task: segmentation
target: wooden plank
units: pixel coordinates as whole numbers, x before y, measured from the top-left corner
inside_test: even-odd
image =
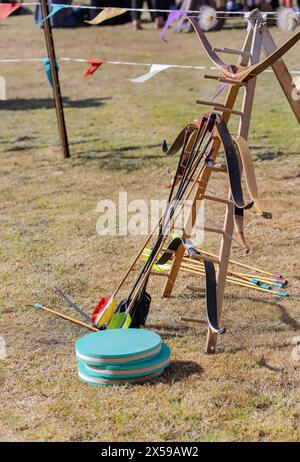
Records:
[[[215,48],[214,46],[213,51],[218,52],[243,56],[250,58],[251,57],[251,53],[246,51],[235,49],[229,48],[223,47],[225,48]]]
[[[45,19],[43,23],[43,27],[44,31],[47,52],[50,63],[53,90],[57,119],[60,141],[62,153],[63,158],[69,158],[70,154],[65,121],[63,104],[62,101],[60,85],[58,73],[56,65],[56,60],[54,42],[52,32],[51,24],[49,19]],[[41,9],[43,18],[47,17],[49,13],[48,5],[46,0],[41,0]]]
[[[216,196],[209,195],[207,194],[203,194],[202,197],[202,199],[204,199],[215,202],[224,204],[228,204],[228,199],[223,198]]]
[[[185,247],[182,245],[180,245],[176,252],[176,254],[174,258],[170,272],[169,271],[168,279],[163,290],[163,292],[162,296],[166,298],[170,296],[173,290],[180,268],[182,260],[185,254]]]
[[[277,61],[272,64],[272,68],[275,75],[279,83],[299,124],[300,122],[300,97],[296,98],[294,96],[298,94],[296,87],[283,59]],[[262,44],[264,52],[268,56],[277,49],[276,45],[267,27],[265,27],[263,31],[263,39]]]
[[[242,112],[228,108],[224,105],[222,104],[216,103],[212,101],[197,100],[196,103],[201,105],[210,106],[214,107],[215,110],[219,110],[223,112],[229,113],[235,115],[242,116],[243,114]]]
[[[244,82],[240,82],[233,79],[227,78],[220,76],[211,75],[205,74],[203,77],[207,79],[217,80],[218,81],[223,83],[227,83],[231,85],[240,86],[246,85],[245,84]]]
[[[195,318],[180,317],[181,321],[187,322],[191,322],[201,324],[207,324],[207,321],[206,320],[194,319]]]

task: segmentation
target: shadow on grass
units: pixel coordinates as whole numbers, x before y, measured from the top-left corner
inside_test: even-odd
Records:
[[[182,324],[178,326],[166,324],[147,324],[147,329],[154,330],[165,340],[166,339],[180,338],[184,337],[189,333],[191,333],[191,322],[188,326],[188,324]]]
[[[155,144],[141,145],[135,145],[125,146],[118,148],[113,149],[109,151],[102,149],[89,151],[89,154],[85,151],[81,151],[75,154],[77,158],[81,158],[95,160],[110,158],[113,154],[121,156],[125,152],[137,151],[137,150],[157,148],[161,146],[160,142]],[[82,144],[90,141],[81,141],[74,144]],[[140,156],[134,156],[136,157],[131,156],[130,159],[136,158],[140,158]],[[158,157],[165,157],[165,155],[162,155]],[[157,157],[156,155],[152,157]],[[92,140],[95,141],[97,140]]]
[[[5,152],[3,153],[11,152],[15,152],[26,151],[32,149],[36,148],[34,147],[36,146],[14,146],[16,147],[6,149],[1,152]]]
[[[98,166],[99,169],[104,169],[110,171],[125,171],[129,172],[143,168],[146,162],[148,162],[160,164],[160,159],[165,159],[166,155],[157,153],[161,145],[159,142],[154,144],[121,146],[120,148],[97,149],[75,152],[71,152],[72,165],[77,166],[86,165],[86,162],[93,162],[93,167]],[[44,149],[45,145],[25,144],[36,137],[20,137],[13,140],[7,141],[0,141],[0,144],[6,145],[5,149],[1,149],[0,153],[21,152],[33,149]],[[69,146],[77,146],[99,142],[102,138],[94,138],[96,139],[78,140],[69,142]],[[156,149],[155,153],[147,151]],[[21,146],[19,143],[25,143]]]
[[[163,154],[148,153],[144,150],[155,149],[161,147],[160,142],[155,144],[122,146],[123,147],[104,150],[104,149],[85,151],[80,151],[79,153],[75,153],[73,158],[76,165],[82,164],[82,161],[91,161],[97,163],[99,168],[114,171],[133,171],[142,168],[145,162],[151,161],[152,162],[167,157]],[[139,153],[133,154],[134,151],[140,151]]]
[[[164,374],[159,378],[155,381],[159,381],[163,383],[172,384],[180,381],[192,375],[197,374],[199,376],[203,373],[204,369],[197,363],[193,361],[175,360],[170,362],[170,366],[166,370]]]
[[[263,354],[258,361],[257,359],[257,364],[261,367],[265,368],[273,372],[281,372],[285,369],[283,367],[281,368],[276,367],[269,364]]]
[[[30,98],[26,99],[12,99],[1,102],[0,111],[2,110],[15,111],[19,110],[21,111],[41,109],[52,109],[55,107],[53,98]],[[82,108],[99,107],[104,104],[105,101],[112,99],[111,97],[96,98],[92,98],[73,100],[67,97],[63,97],[63,104],[65,108]]]
[[[246,299],[255,302],[257,302],[267,304],[279,310],[279,320],[284,324],[288,326],[293,330],[296,331],[300,329],[300,323],[294,318],[290,315],[286,307],[281,303],[274,301],[274,299],[270,300],[271,301],[264,299],[259,299],[255,297],[249,296],[248,296],[244,298]]]

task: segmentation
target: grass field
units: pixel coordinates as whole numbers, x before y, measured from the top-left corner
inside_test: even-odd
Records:
[[[167,197],[168,167],[175,167],[176,159],[165,159],[160,147],[163,139],[172,140],[183,126],[206,110],[196,105],[194,100],[211,98],[218,87],[195,70],[169,69],[141,86],[128,81],[147,71],[144,67],[105,65],[89,79],[82,78],[87,66],[83,63],[60,62],[60,73],[72,158],[66,161],[59,159],[58,138],[51,90],[44,75],[41,63],[0,63],[0,73],[7,81],[7,101],[0,101],[1,130],[0,151],[1,216],[0,253],[0,333],[7,343],[7,359],[0,361],[0,440],[97,441],[300,441],[299,362],[292,360],[292,339],[299,335],[299,294],[300,290],[299,251],[300,134],[298,125],[273,75],[266,73],[259,77],[251,127],[250,142],[261,195],[268,210],[273,212],[273,221],[265,221],[249,211],[246,218],[247,236],[252,250],[248,257],[233,241],[233,254],[236,258],[271,271],[281,271],[290,281],[290,298],[282,299],[227,285],[224,306],[224,322],[228,332],[219,339],[218,355],[210,356],[204,354],[206,328],[180,322],[180,315],[204,316],[204,300],[188,294],[184,289],[190,278],[181,276],[171,299],[163,301],[160,296],[163,283],[160,279],[150,282],[152,305],[147,327],[158,332],[172,349],[172,365],[162,377],[150,384],[112,388],[92,388],[78,381],[73,343],[87,331],[32,309],[26,305],[40,301],[47,305],[64,309],[50,289],[57,284],[90,312],[101,296],[111,293],[139,247],[144,237],[101,237],[96,233],[97,203],[100,199],[117,199],[119,191],[128,191],[130,199]],[[58,56],[158,63],[205,65],[209,63],[194,34],[176,35],[168,31],[168,43],[164,45],[150,23],[142,32],[134,32],[126,26],[56,30],[54,35]],[[39,58],[45,56],[43,32],[34,26],[31,16],[10,18],[0,23],[1,49],[0,58]],[[228,24],[226,29],[208,36],[214,45],[236,48],[242,45],[245,29]],[[285,58],[290,69],[299,69],[299,43]],[[272,32],[278,44],[286,39],[285,34],[273,27]],[[215,243],[206,236],[205,245],[214,250]],[[224,187],[224,180],[218,180],[217,187]],[[221,219],[215,211],[213,220]]]

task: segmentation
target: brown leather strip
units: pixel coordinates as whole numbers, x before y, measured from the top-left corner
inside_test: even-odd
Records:
[[[234,220],[234,224],[237,237],[240,244],[242,248],[245,252],[246,254],[250,252],[250,248],[246,241],[244,234],[244,213],[243,209],[239,209],[235,206]]]
[[[186,131],[193,132],[197,130],[198,128],[196,125],[192,124],[188,124],[181,130],[172,144],[166,152],[165,154],[168,156],[172,156],[176,154],[182,147],[184,142],[185,136]]]
[[[254,203],[254,207],[257,213],[261,216],[267,219],[271,219],[273,215],[269,212],[264,212],[259,199],[258,189],[257,185],[255,172],[251,155],[250,150],[248,144],[244,138],[239,136],[233,139],[237,149],[239,155],[242,162],[243,170],[245,176],[246,184],[249,194],[251,198]]]

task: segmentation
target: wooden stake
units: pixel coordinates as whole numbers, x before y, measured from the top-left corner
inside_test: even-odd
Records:
[[[207,321],[198,319],[184,317],[180,317],[181,321],[187,322],[191,322],[201,324],[207,324]]]
[[[45,39],[48,57],[50,62],[51,73],[53,85],[53,92],[55,103],[57,119],[60,141],[62,152],[63,158],[69,158],[70,156],[64,113],[61,94],[60,85],[57,68],[56,67],[56,60],[54,44],[51,25],[49,19],[45,19],[43,23]],[[42,17],[45,18],[49,15],[48,5],[46,0],[41,0]]]
[[[92,331],[94,331],[98,332],[99,330],[91,325],[88,324],[66,315],[57,311],[53,309],[37,303],[38,304],[32,305],[29,306],[33,306],[37,309],[40,309],[44,311],[48,312],[57,316],[61,318],[69,321],[73,323],[82,327],[84,327]]]

